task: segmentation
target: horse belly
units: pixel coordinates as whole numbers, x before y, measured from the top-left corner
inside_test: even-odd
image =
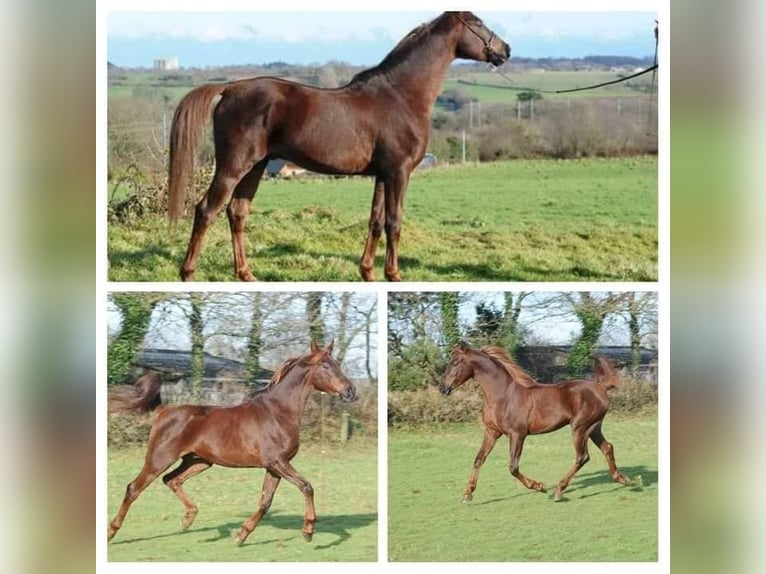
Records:
[[[269,153],[293,162],[309,170],[326,174],[362,174],[367,172],[371,163],[374,150],[376,131],[373,123],[361,118],[353,104],[343,101],[335,102],[327,101],[312,104],[308,113],[294,113],[297,103],[292,103],[286,111],[282,129],[275,130],[269,141]],[[329,95],[325,99],[334,97]]]
[[[214,464],[227,467],[262,467],[262,456],[258,436],[257,423],[251,419],[243,421],[237,417],[229,416],[228,409],[222,409],[206,419],[204,432],[199,432],[198,439],[191,449],[194,453]]]

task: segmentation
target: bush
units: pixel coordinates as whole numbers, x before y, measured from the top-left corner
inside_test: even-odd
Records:
[[[389,390],[410,390],[422,388],[438,384],[440,375],[446,367],[447,359],[444,355],[444,351],[432,341],[425,341],[409,345],[403,349],[401,356],[389,356]]]
[[[448,397],[441,394],[435,386],[429,386],[423,389],[397,392],[393,391],[388,393],[388,425],[393,426],[405,426],[414,427],[445,423],[474,422],[479,421],[482,405],[482,398],[477,386],[468,382],[467,385],[455,391]]]
[[[493,161],[534,157],[539,147],[539,135],[529,127],[528,123],[520,122],[514,119],[504,118],[481,129],[478,133],[478,157],[480,161]]]
[[[609,391],[610,401],[609,411],[614,412],[636,412],[641,410],[650,405],[657,405],[658,398],[657,387],[647,382],[635,379],[622,378],[619,388]]]

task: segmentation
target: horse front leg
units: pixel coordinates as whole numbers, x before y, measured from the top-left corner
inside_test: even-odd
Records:
[[[361,276],[364,281],[375,281],[373,268],[377,249],[383,230],[385,218],[384,187],[384,180],[378,176],[375,181],[373,198],[368,230],[368,235],[365,247],[360,262],[359,271]]]
[[[303,536],[306,541],[311,541],[315,529],[316,515],[314,504],[314,493],[313,488],[309,482],[302,476],[297,471],[288,461],[281,461],[273,465],[270,470],[279,476],[297,487],[304,495],[306,506],[304,518],[304,523],[302,531]]]
[[[242,546],[247,538],[257,526],[260,521],[269,509],[272,503],[274,494],[280,482],[280,477],[267,469],[264,479],[259,505],[255,513],[244,523],[235,537],[236,546]]]
[[[476,488],[480,470],[489,454],[495,445],[497,440],[502,434],[485,428],[482,443],[474,461],[474,466],[465,489],[462,502],[470,502],[473,498],[473,494]]]
[[[520,472],[519,466],[519,462],[523,447],[523,445],[526,435],[518,433],[513,433],[509,435],[510,443],[510,471],[511,475],[518,479],[526,488],[542,492],[546,492],[544,485],[540,482],[527,477]]]
[[[385,219],[386,245],[385,276],[388,281],[401,281],[398,259],[398,246],[401,232],[404,198],[410,175],[410,170],[401,166],[397,171],[386,178],[385,189]]]

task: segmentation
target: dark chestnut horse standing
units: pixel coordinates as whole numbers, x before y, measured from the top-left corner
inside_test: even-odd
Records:
[[[356,395],[354,384],[344,375],[331,355],[333,344],[322,350],[312,341],[310,353],[287,361],[278,369],[265,391],[234,407],[215,407],[188,405],[162,408],[151,430],[144,466],[137,478],[128,485],[122,505],[108,528],[108,539],[112,538],[120,528],[131,505],[145,488],[180,458],[182,463],[163,476],[163,481],[183,503],[185,511],[181,526],[185,530],[193,523],[198,510],[181,487],[184,482],[215,464],[228,467],[255,467],[267,469],[257,510],[242,526],[235,538],[237,545],[242,545],[270,507],[275,490],[282,478],[298,487],[305,496],[306,506],[303,529],[304,539],[311,540],[316,519],[311,485],[289,462],[298,452],[300,418],[309,394],[314,390],[337,394],[345,401],[353,401]]]
[[[510,47],[470,12],[448,12],[412,31],[375,67],[357,74],[347,85],[336,89],[322,89],[270,77],[265,77],[198,87],[184,97],[175,112],[170,133],[169,212],[172,222],[180,216],[192,173],[196,147],[214,100],[221,96],[213,112],[216,166],[211,185],[196,207],[192,234],[180,272],[182,280],[193,280],[205,231],[226,204],[232,239],[235,271],[240,280],[256,280],[245,257],[244,228],[252,200],[269,159],[282,158],[319,173],[374,176],[375,181],[368,235],[359,268],[363,280],[374,281],[373,264],[382,231],[386,233],[385,275],[388,280],[399,281],[398,249],[405,193],[411,173],[426,153],[429,136],[431,112],[451,62],[458,58],[502,64],[510,58]]]
[[[469,379],[474,379],[479,385],[484,401],[482,416],[485,428],[483,442],[475,459],[474,466],[464,493],[463,501],[471,501],[476,486],[480,469],[499,437],[507,434],[510,444],[510,472],[527,488],[545,493],[544,484],[524,476],[519,469],[519,461],[526,436],[554,431],[570,424],[576,456],[574,465],[559,482],[552,498],[558,502],[572,478],[589,459],[587,444],[589,438],[602,451],[613,479],[625,485],[631,483],[616,467],[613,445],[603,437],[601,427],[609,405],[607,389],[617,386],[619,380],[611,363],[603,357],[597,357],[595,365],[595,381],[578,379],[552,384],[540,384],[513,362],[508,353],[501,347],[489,346],[479,350],[470,349],[462,344],[453,350],[439,390],[446,395]]]

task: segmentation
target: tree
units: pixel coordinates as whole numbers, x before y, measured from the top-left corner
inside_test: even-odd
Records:
[[[306,315],[308,323],[309,333],[310,339],[314,341],[319,345],[324,345],[325,336],[324,325],[322,319],[322,305],[323,293],[319,292],[309,292],[306,296]]]
[[[572,312],[580,322],[581,328],[581,333],[574,343],[568,358],[568,365],[571,376],[581,376],[589,366],[593,350],[597,346],[606,317],[611,313],[620,312],[624,301],[632,294],[626,293],[603,293],[595,294],[588,292],[568,292],[561,295],[569,303]]]
[[[657,298],[655,293],[645,292],[632,292],[626,300],[626,311],[631,350],[631,373],[635,376],[638,372],[641,361],[641,348],[643,339],[648,336],[656,336],[657,324]]]
[[[192,391],[192,395],[197,399],[201,398],[202,382],[204,375],[204,351],[205,339],[203,331],[203,316],[202,312],[203,300],[203,295],[196,293],[189,293],[189,299],[191,310],[189,316],[189,323],[191,335],[191,362],[190,385]]]
[[[262,312],[261,305],[262,293],[258,292],[251,293],[252,311],[249,334],[247,344],[246,369],[248,380],[251,382],[255,380],[260,370],[260,360],[262,341]]]
[[[149,293],[112,293],[110,299],[119,310],[122,321],[121,330],[110,342],[107,351],[107,380],[109,385],[123,383],[130,370],[131,363],[142,345],[150,324],[154,308],[162,299],[161,295]]]
[[[461,338],[458,318],[459,296],[459,292],[440,292],[439,296],[441,313],[442,333],[444,341],[447,346],[447,351],[458,344]]]

